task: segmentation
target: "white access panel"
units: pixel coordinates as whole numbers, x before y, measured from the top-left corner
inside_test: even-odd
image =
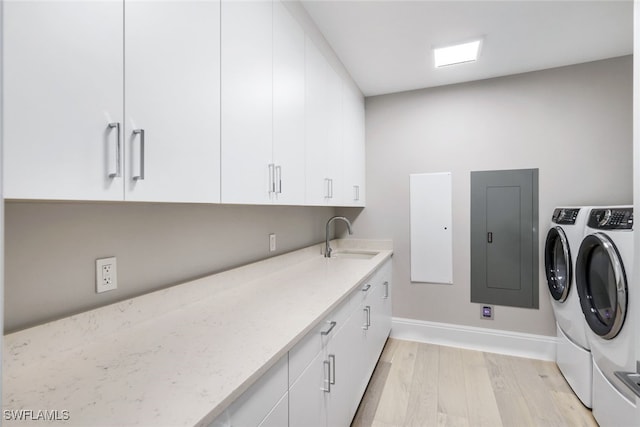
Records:
[[[443,283],[452,284],[452,195],[451,172],[439,173],[410,174],[410,213],[411,247],[411,282]]]

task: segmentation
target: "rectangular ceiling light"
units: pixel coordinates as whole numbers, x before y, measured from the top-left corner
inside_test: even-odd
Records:
[[[476,61],[478,57],[481,40],[475,40],[475,41],[439,48],[434,48],[434,53],[435,67],[437,68],[457,64]]]

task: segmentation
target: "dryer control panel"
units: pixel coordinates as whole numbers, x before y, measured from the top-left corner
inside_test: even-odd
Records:
[[[593,209],[590,213],[587,225],[592,228],[607,230],[629,230],[633,229],[633,208],[605,208],[603,209]]]
[[[556,224],[563,225],[574,225],[576,221],[580,208],[556,208],[553,213],[552,218],[552,222]]]

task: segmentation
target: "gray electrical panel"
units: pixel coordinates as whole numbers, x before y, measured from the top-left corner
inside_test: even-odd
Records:
[[[471,302],[538,309],[538,170],[534,169],[516,170],[486,171],[471,172]]]

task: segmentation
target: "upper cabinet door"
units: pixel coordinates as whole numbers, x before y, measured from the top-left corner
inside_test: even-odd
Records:
[[[221,197],[223,203],[237,203],[260,204],[269,203],[273,194],[275,169],[272,150],[273,78],[272,1],[222,1],[222,144],[221,148],[222,160],[222,190]]]
[[[280,1],[275,1],[273,7],[273,160],[276,170],[276,189],[274,202],[281,204],[291,204],[304,205],[305,177],[304,143],[305,131],[305,36],[303,30]]]
[[[326,147],[328,151],[327,156],[327,176],[330,180],[329,185],[329,194],[327,200],[327,204],[335,206],[339,206],[344,204],[344,156],[343,133],[343,101],[342,97],[343,85],[342,79],[333,68],[332,66],[328,65],[327,70],[327,85],[326,89],[327,97],[326,99],[327,103],[326,107],[328,112],[327,135]]]
[[[144,201],[200,202],[220,202],[220,2],[215,0],[181,1],[126,1],[125,3],[125,72],[125,93],[126,117],[124,129],[126,168],[125,199]]]
[[[327,205],[329,198],[330,183],[327,169],[329,158],[327,143],[328,139],[329,117],[329,95],[327,91],[329,65],[322,54],[307,36],[305,43],[305,83],[306,87],[305,136],[306,197],[305,204],[310,205]]]
[[[118,155],[118,132],[121,128],[123,117],[123,7],[122,1],[84,2],[52,1],[6,1],[3,6],[4,150],[4,190],[6,198],[96,200],[123,200],[123,179],[117,176],[120,171],[122,155]]]
[[[344,115],[343,96],[344,84],[341,78],[311,40],[307,37],[305,46],[306,122],[305,136],[306,200],[306,205],[329,205],[338,206],[345,205],[345,198],[352,193],[346,191],[344,164],[344,157],[345,153],[343,128],[345,119]]]
[[[344,174],[343,201],[346,206],[365,206],[365,121],[364,100],[362,95],[356,89],[350,89],[345,83],[343,86],[343,116]]]

